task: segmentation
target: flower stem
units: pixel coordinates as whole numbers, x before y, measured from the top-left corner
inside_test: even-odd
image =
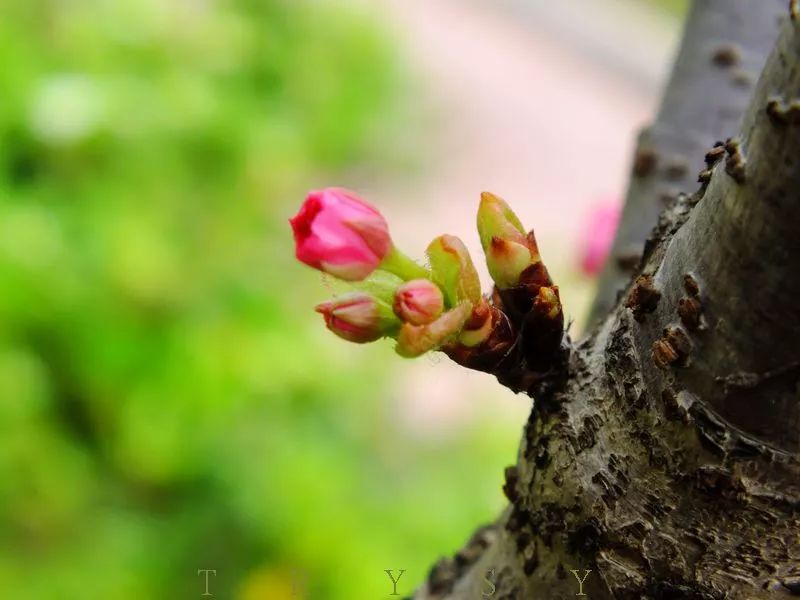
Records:
[[[419,278],[431,279],[431,274],[428,269],[420,265],[412,259],[404,254],[395,247],[393,247],[389,255],[385,257],[379,267],[381,269],[389,272],[397,276],[406,281]]]

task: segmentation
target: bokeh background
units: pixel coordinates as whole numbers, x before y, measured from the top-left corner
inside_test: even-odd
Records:
[[[397,592],[409,595],[438,556],[454,552],[477,525],[487,522],[502,508],[502,468],[513,462],[530,401],[500,388],[486,375],[464,372],[435,355],[411,362],[396,357],[389,342],[356,347],[327,333],[311,307],[330,294],[330,282],[295,262],[287,221],[309,188],[335,184],[355,188],[383,209],[398,244],[415,257],[440,232],[460,234],[481,262],[473,218],[480,190],[489,189],[506,198],[536,233],[578,335],[594,281],[579,268],[583,242],[593,232],[592,210],[620,202],[635,130],[651,116],[679,31],[680,1],[560,0],[4,0],[0,5],[0,595],[18,600],[200,598],[205,586],[198,569],[214,569],[209,588],[214,597],[253,600],[290,599],[294,573],[297,599],[387,598],[393,589],[384,569],[404,570]]]

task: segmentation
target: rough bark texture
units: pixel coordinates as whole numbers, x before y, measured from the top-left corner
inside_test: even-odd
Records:
[[[779,16],[786,13],[786,0],[698,0],[692,4],[680,49],[654,123],[641,132],[634,154],[622,221],[608,262],[604,268],[590,318],[594,321],[605,316],[615,303],[617,294],[626,286],[642,254],[643,244],[664,207],[675,201],[679,193],[689,193],[696,189],[697,172],[702,166],[703,153],[717,140],[724,140],[736,133],[754,85],[777,36]]]
[[[788,12],[784,6],[781,32],[735,138],[709,152],[699,192],[674,197],[649,238],[635,279],[605,318],[581,342],[570,346],[561,376],[534,390],[535,404],[525,428],[517,466],[507,468],[505,490],[511,505],[493,524],[478,531],[454,558],[439,561],[415,598],[574,598],[580,591],[592,598],[713,599],[787,598],[800,595],[800,208],[800,29],[795,2]],[[696,17],[719,2],[699,2],[693,13]],[[754,3],[756,12],[774,3]]]

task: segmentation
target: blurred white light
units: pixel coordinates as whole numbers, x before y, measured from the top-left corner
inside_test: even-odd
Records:
[[[59,145],[69,145],[86,138],[97,128],[103,116],[104,106],[102,95],[95,82],[85,75],[75,74],[59,74],[50,77],[42,83],[32,102],[30,117],[30,126],[33,133],[43,141]]]

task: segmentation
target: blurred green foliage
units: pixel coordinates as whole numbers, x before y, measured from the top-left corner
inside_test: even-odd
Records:
[[[688,10],[689,0],[648,0],[653,4],[666,11],[678,17],[684,17]]]
[[[385,401],[392,383],[384,363],[390,349],[360,354],[325,332],[310,309],[321,286],[312,272],[294,264],[286,219],[307,187],[369,155],[390,113],[399,73],[384,35],[369,19],[334,2],[291,0],[5,0],[0,7],[0,590],[14,599],[69,599],[194,598],[203,591],[197,569],[216,569],[211,585],[216,597],[275,600],[289,596],[292,569],[309,572],[308,598],[382,597],[392,591],[384,569],[407,569],[400,589],[408,592],[440,552],[454,550],[468,531],[500,507],[498,457],[512,460],[516,437],[492,435],[492,425],[475,425],[452,441],[419,443],[394,432],[392,410]]]

